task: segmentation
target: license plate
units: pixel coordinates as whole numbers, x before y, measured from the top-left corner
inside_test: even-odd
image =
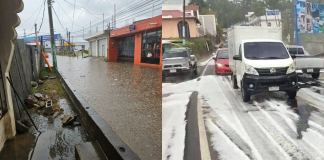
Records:
[[[176,73],[178,71],[176,69],[172,69],[171,71],[170,69],[170,73]]]
[[[279,91],[279,86],[272,86],[274,87],[269,87],[269,91]]]
[[[315,71],[312,69],[307,69],[307,73],[311,73]]]

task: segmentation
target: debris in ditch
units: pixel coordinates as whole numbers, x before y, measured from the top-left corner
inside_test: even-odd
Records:
[[[36,99],[33,95],[29,95],[24,101],[27,106],[27,107],[31,108],[35,106],[33,105],[38,103],[37,97]]]
[[[56,79],[56,76],[50,76],[49,79]]]
[[[34,81],[31,81],[31,86],[33,87],[37,87],[38,85],[38,83]]]
[[[42,75],[41,80],[46,80],[50,77],[46,76],[43,76]]]
[[[61,118],[62,122],[62,126],[66,126],[72,124],[73,124],[73,123],[75,120],[77,116],[75,115],[65,115]]]
[[[81,123],[77,121],[74,121],[72,125],[75,126],[81,126]]]
[[[50,116],[54,114],[54,111],[52,107],[47,107],[45,108],[44,108],[42,113],[43,113],[44,116]]]
[[[35,93],[34,96],[35,97],[39,100],[41,100],[43,98],[43,94],[39,93]]]
[[[42,108],[46,107],[46,102],[44,101],[39,101],[38,104],[40,108]]]
[[[39,79],[37,83],[40,85],[44,84],[44,81]]]

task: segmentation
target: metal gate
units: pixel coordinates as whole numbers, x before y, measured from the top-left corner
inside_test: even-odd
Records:
[[[119,57],[130,58],[134,58],[134,53],[135,41],[135,37],[133,36],[129,37],[126,37],[119,40],[118,55]]]

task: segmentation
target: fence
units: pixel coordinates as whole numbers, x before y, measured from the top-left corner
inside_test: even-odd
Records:
[[[11,80],[12,80],[13,85],[17,91],[18,95],[14,94],[13,90],[12,92],[13,102],[15,114],[15,118],[17,119],[21,119],[22,115],[22,105],[19,101],[18,96],[22,99],[25,99],[31,92],[31,81],[37,81],[38,79],[40,64],[40,54],[36,51],[36,47],[34,46],[29,46],[24,43],[23,40],[18,40],[15,46],[15,50],[11,66],[9,75]]]

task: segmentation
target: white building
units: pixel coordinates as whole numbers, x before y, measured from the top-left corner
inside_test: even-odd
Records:
[[[108,30],[103,31],[105,32],[100,32],[85,39],[87,42],[88,40],[89,48],[89,53],[91,56],[100,57],[106,57],[107,59],[108,42]]]
[[[199,15],[199,19],[201,26],[200,24],[199,30],[201,35],[209,35],[216,36],[217,34],[217,28],[216,30],[217,25],[217,21],[215,15]]]
[[[254,12],[248,12],[248,14],[244,16],[247,18],[247,22],[244,24],[247,25],[269,27],[282,27],[282,21],[281,12],[278,10],[266,10],[266,15],[258,17],[257,18],[254,14]]]

